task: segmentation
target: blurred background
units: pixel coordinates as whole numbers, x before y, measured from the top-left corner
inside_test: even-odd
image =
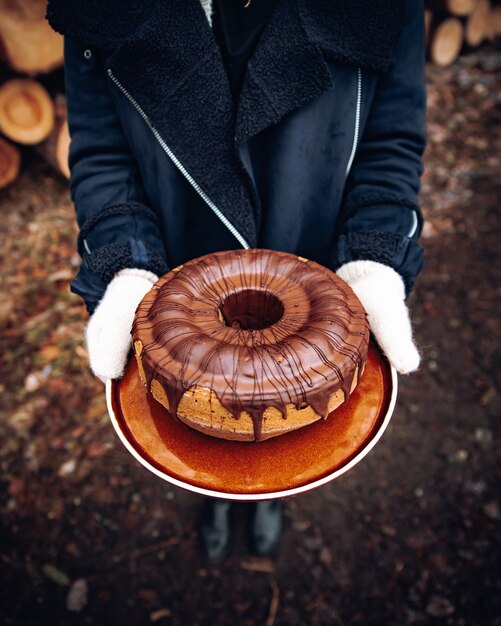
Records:
[[[107,415],[103,385],[89,373],[83,339],[86,316],[80,299],[69,293],[68,283],[77,271],[76,227],[68,191],[68,150],[61,40],[45,23],[43,0],[0,0],[0,365],[0,623],[26,626],[43,624],[280,625],[411,625],[497,626],[501,625],[501,520],[499,442],[501,419],[500,299],[501,83],[501,6],[489,0],[434,0],[427,3],[428,49],[428,144],[421,202],[427,220],[423,234],[427,265],[410,300],[417,340],[424,357],[419,373],[400,379],[399,399],[392,423],[375,450],[353,470],[328,486],[286,501],[286,526],[280,552],[274,560],[251,557],[246,550],[246,506],[238,509],[239,529],[234,553],[223,565],[209,566],[199,551],[196,531],[202,503],[198,497],[165,484],[134,461],[116,437]]]

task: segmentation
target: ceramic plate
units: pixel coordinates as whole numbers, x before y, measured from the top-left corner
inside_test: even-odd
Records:
[[[191,429],[171,416],[146,390],[139,377],[135,358],[131,359],[124,376],[120,381],[108,381],[106,390],[109,414],[118,435],[131,454],[143,465],[158,476],[175,485],[200,494],[234,500],[259,500],[291,496],[322,485],[340,476],[356,464],[372,449],[387,427],[395,405],[397,390],[397,375],[375,344],[371,342],[365,371],[359,384],[347,402],[337,409],[326,419],[287,434],[257,443],[228,441],[208,436]]]

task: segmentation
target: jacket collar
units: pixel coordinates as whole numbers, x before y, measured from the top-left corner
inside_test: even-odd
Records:
[[[235,134],[238,142],[242,142],[270,126],[277,123],[288,113],[314,98],[332,86],[330,72],[319,45],[310,37],[304,27],[297,0],[279,0],[265,27],[254,52],[249,61],[238,104]]]
[[[417,0],[296,0],[299,8],[302,23],[310,40],[322,48],[324,54],[339,61],[360,67],[386,72],[395,64],[395,49],[404,21],[406,4]]]
[[[49,0],[48,19],[55,29],[90,46],[96,46],[111,51],[106,63],[116,80],[142,110],[178,160],[197,183],[202,194],[206,194],[253,247],[257,241],[254,215],[255,191],[238,157],[237,145],[281,120],[286,115],[333,86],[326,58],[382,71],[388,70],[394,62],[393,51],[402,25],[404,0],[279,0],[261,36],[247,69],[237,110],[233,107],[230,88],[218,46],[207,20],[210,14],[199,0],[109,0],[91,0],[95,5],[95,12],[89,11],[89,2],[61,0]]]
[[[384,71],[388,70],[394,62],[393,50],[402,26],[405,4],[411,0],[285,0],[297,6],[303,26],[309,39],[320,46],[326,53],[342,61]],[[183,6],[196,4],[203,8],[203,12],[197,10],[197,22],[205,16],[210,25],[213,0],[186,0],[182,3],[165,0],[48,0],[46,17],[54,30],[86,45],[104,48],[114,48],[134,32],[142,20],[155,6],[172,14]],[[286,37],[286,29],[282,29],[282,35]]]

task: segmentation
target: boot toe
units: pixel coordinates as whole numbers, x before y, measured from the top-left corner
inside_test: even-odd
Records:
[[[199,533],[202,549],[209,561],[213,563],[218,563],[224,560],[230,554],[233,541],[233,521],[232,508],[230,502],[217,501],[206,501]]]
[[[258,556],[272,556],[277,550],[281,536],[283,527],[283,503],[279,500],[268,502],[260,502],[256,504],[252,518],[251,529],[251,551]]]

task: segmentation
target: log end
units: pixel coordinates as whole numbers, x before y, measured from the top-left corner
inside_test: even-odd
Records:
[[[54,126],[54,106],[51,98],[43,86],[31,79],[14,79],[6,82],[0,88],[0,131],[7,137],[15,142],[27,145],[37,144],[49,136]]]

